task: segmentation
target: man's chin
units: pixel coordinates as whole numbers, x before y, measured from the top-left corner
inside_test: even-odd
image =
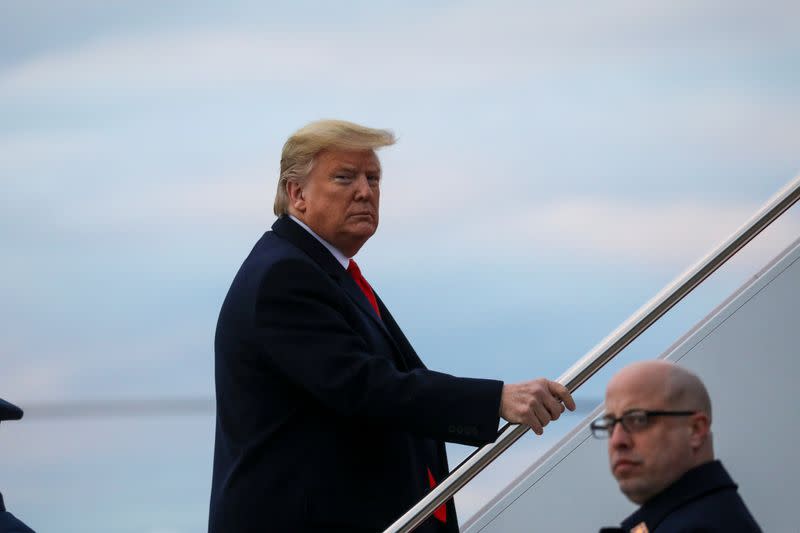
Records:
[[[350,227],[346,233],[342,234],[337,242],[341,243],[337,248],[348,256],[354,256],[359,250],[375,232],[377,228],[373,223],[369,225],[359,225],[355,227]]]
[[[631,478],[626,479],[618,479],[620,491],[632,502],[640,505],[646,502],[651,496],[651,494],[647,487],[643,485],[642,480]]]
[[[351,237],[354,241],[357,240],[364,242],[374,235],[377,229],[377,223],[376,223],[370,219],[368,220],[359,221],[351,226],[349,233]]]

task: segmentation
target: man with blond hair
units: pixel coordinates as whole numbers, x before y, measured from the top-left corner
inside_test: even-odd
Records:
[[[595,438],[608,438],[608,452],[612,473],[626,497],[642,507],[622,522],[622,528],[604,528],[603,532],[659,533],[700,532],[756,533],[761,531],[737,492],[737,486],[719,461],[714,459],[711,425],[712,417],[711,401],[703,383],[695,374],[671,362],[656,360],[636,363],[624,368],[609,381],[605,399],[605,415],[590,425]]]
[[[352,259],[378,227],[381,167],[375,151],[396,142],[391,132],[328,119],[312,123],[291,135],[284,145],[274,209],[278,219],[258,241],[233,280],[219,316],[215,342],[217,421],[209,526],[210,533],[266,532],[376,532],[387,527],[449,473],[443,441],[482,445],[496,439],[499,418],[527,425],[538,433],[566,407],[575,409],[570,393],[559,384],[542,378],[512,385],[489,379],[459,378],[426,368],[382,301]],[[416,530],[420,532],[458,532],[457,516],[451,500]]]

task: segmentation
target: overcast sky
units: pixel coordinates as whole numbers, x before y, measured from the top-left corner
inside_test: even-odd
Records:
[[[220,303],[242,259],[274,219],[271,210],[281,147],[287,135],[315,118],[341,118],[395,131],[400,142],[380,153],[384,169],[381,228],[358,256],[360,266],[430,367],[455,374],[519,380],[545,375],[554,379],[665,285],[749,218],[754,211],[800,171],[800,5],[795,2],[522,2],[318,2],[98,1],[6,1],[0,8],[0,268],[0,396],[19,405],[170,397],[207,398],[213,394],[213,332]],[[205,529],[211,470],[213,415],[39,420],[34,416],[0,426],[0,486],[10,510],[41,532],[193,533]],[[654,357],[800,233],[800,216],[793,210],[664,323],[630,349],[629,358]],[[505,473],[467,490],[459,501],[462,521],[544,445],[532,437],[506,459]],[[589,404],[603,395],[602,375],[580,392]],[[454,460],[467,450],[451,447]]]

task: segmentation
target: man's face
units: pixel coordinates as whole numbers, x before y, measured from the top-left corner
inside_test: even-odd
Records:
[[[692,449],[690,445],[691,430],[686,417],[652,417],[649,427],[629,434],[620,423],[616,424],[607,444],[612,475],[617,479],[621,491],[634,503],[642,504],[669,486],[691,468]],[[606,414],[617,417],[634,410],[673,410],[666,400],[665,376],[622,373],[609,382],[605,400]]]
[[[379,161],[374,151],[325,150],[316,155],[312,170],[305,183],[289,190],[292,213],[308,225],[312,230],[347,256],[352,257],[375,232],[379,221],[379,206],[381,169]]]

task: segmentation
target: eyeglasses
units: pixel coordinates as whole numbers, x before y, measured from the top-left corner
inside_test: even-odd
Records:
[[[609,415],[604,416],[594,421],[590,424],[590,428],[594,437],[600,439],[609,438],[613,432],[615,426],[618,422],[622,424],[623,429],[630,434],[632,434],[643,430],[650,426],[653,417],[666,416],[689,416],[693,415],[698,411],[674,411],[652,410],[634,410],[625,413],[621,416],[617,418]]]

